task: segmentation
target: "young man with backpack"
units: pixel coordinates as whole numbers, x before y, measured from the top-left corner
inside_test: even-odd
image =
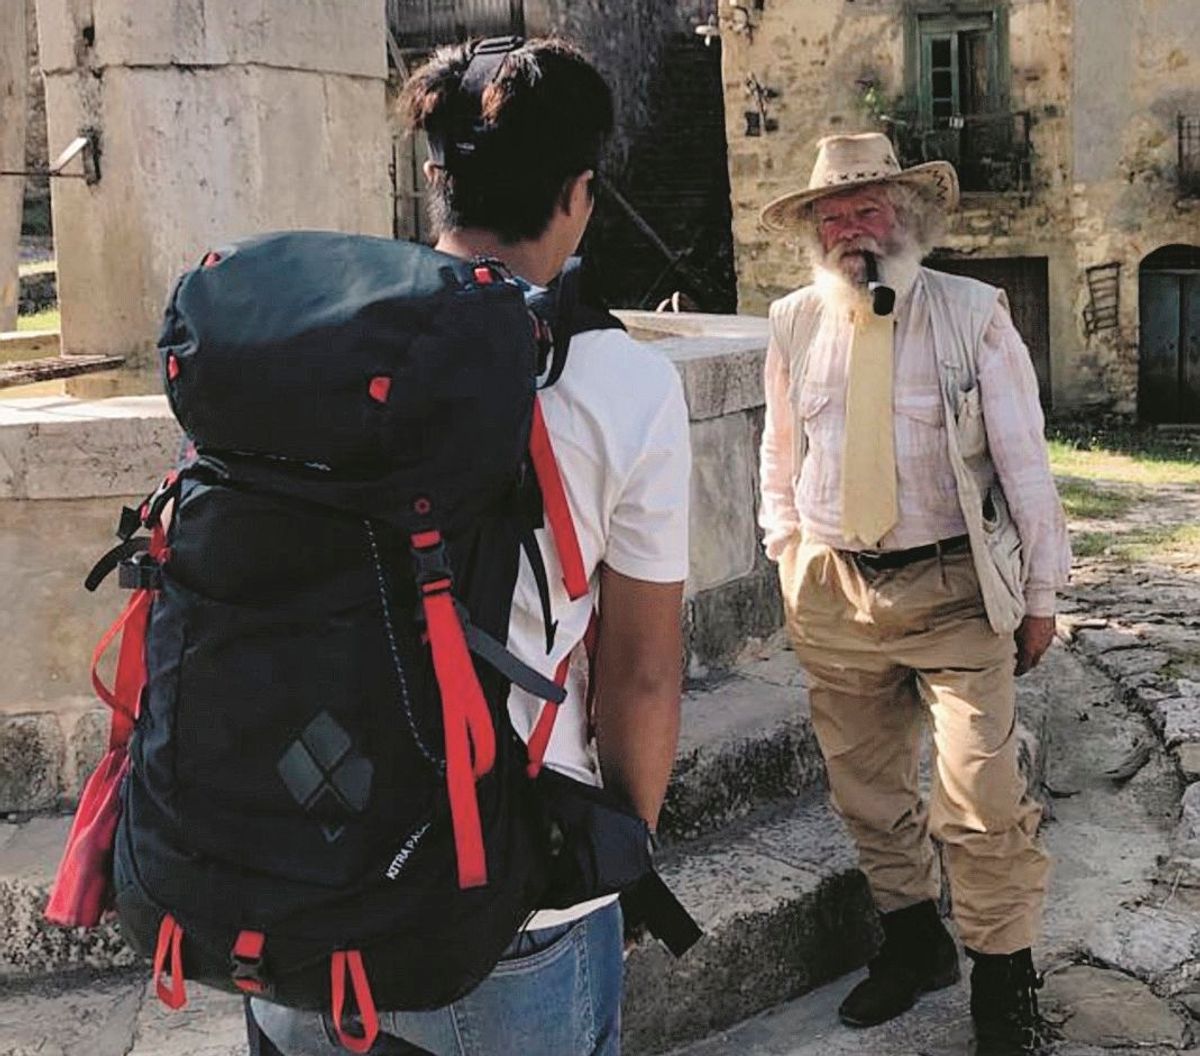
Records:
[[[543,757],[546,768],[615,793],[653,828],[666,791],[677,741],[681,676],[680,604],[688,565],[689,434],[686,408],[678,375],[670,362],[627,336],[606,314],[582,306],[559,325],[570,330],[569,356],[548,365],[546,374],[562,373],[537,394],[576,534],[586,585],[573,591],[564,579],[566,562],[546,529],[536,533],[547,574],[540,578],[523,551],[511,607],[506,648],[519,660],[566,687]],[[535,297],[553,284],[582,238],[593,208],[593,181],[613,120],[611,93],[601,76],[573,46],[557,40],[511,40],[442,49],[410,79],[405,98],[410,126],[429,137],[429,209],[440,236],[435,249],[457,258],[498,260]],[[607,1056],[618,1053],[623,933],[618,899],[613,894],[562,909],[538,911],[517,931],[494,970],[468,994],[443,1007],[419,1011],[379,1011],[379,1034],[370,1053]],[[342,1050],[328,1015],[254,999],[253,1014],[266,1036],[284,1056],[329,1056]],[[542,699],[515,684],[508,697],[508,714],[516,734],[531,746],[547,736]],[[411,959],[419,964],[427,951],[412,948]],[[544,605],[547,586],[553,634]],[[583,648],[594,627],[594,649]]]

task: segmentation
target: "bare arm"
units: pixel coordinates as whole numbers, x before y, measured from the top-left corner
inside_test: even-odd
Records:
[[[595,707],[600,765],[605,785],[623,796],[653,829],[657,822],[673,765],[679,732],[682,671],[681,607],[683,583],[658,583],[629,578],[602,564],[600,573],[602,614],[595,667]]]

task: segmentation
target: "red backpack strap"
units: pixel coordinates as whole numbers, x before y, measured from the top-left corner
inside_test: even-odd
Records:
[[[187,1002],[185,981],[183,972],[181,946],[183,935],[183,930],[171,914],[166,914],[160,925],[156,950],[153,963],[153,979],[157,995],[162,1003],[173,1010],[181,1009]],[[169,950],[170,957],[170,972],[171,980],[169,988],[164,981],[163,976]]]
[[[146,588],[135,589],[124,609],[98,642],[92,657],[91,678],[96,694],[113,710],[109,748],[119,748],[126,745],[132,732],[139,711],[141,694],[146,682],[145,641],[153,590]],[[112,689],[105,685],[99,673],[99,666],[103,656],[119,634],[120,642]],[[160,559],[166,552],[165,533],[159,525],[152,530],[149,551],[151,558]]]
[[[530,455],[542,494],[547,522],[551,530],[562,568],[564,584],[571,600],[577,600],[588,593],[588,578],[561,476],[539,400],[535,399],[530,439]]]
[[[351,1052],[365,1054],[370,1050],[379,1033],[379,1021],[360,951],[334,951],[331,960],[331,997],[333,1026],[342,1045]],[[350,975],[356,1004],[362,1022],[363,1032],[361,1036],[350,1034],[343,1025],[346,992],[345,979],[348,969]]]
[[[464,889],[486,885],[488,878],[475,781],[490,771],[495,763],[496,742],[489,709],[478,679],[452,595],[452,581],[447,570],[442,578],[420,577],[419,584],[434,668],[442,703],[446,758],[446,778],[456,847],[459,887]],[[411,539],[414,555],[436,554],[442,543],[439,531],[416,532]]]
[[[558,713],[559,705],[556,701],[545,700],[537,721],[528,741],[527,748],[529,760],[527,767],[527,773],[530,779],[536,779],[543,765],[544,757]],[[561,687],[565,687],[571,659],[570,651],[558,665],[555,676],[555,683]]]

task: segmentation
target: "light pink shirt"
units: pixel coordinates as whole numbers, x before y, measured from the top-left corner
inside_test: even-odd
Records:
[[[805,539],[842,549],[856,549],[841,534],[841,482],[847,364],[852,328],[849,309],[826,309],[809,350],[803,390],[799,400],[799,424],[805,431],[808,448],[799,480],[792,486],[793,416],[789,409],[788,355],[772,329],[765,365],[766,419],[761,455],[762,508],[760,514],[768,556],[776,559],[790,537],[802,530]],[[1049,468],[1036,377],[1026,348],[1003,304],[998,302],[977,355],[978,377],[990,454],[1022,541],[1026,582],[1025,599],[1029,615],[1053,615],[1055,590],[1067,581],[1070,559],[1065,521]],[[898,521],[876,549],[907,549],[966,533],[949,455],[928,306],[922,281],[897,305],[894,353],[894,428],[897,476]]]

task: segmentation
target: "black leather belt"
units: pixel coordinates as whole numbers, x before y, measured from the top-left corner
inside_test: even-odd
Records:
[[[908,549],[883,551],[840,551],[861,566],[873,571],[879,571],[900,568],[921,560],[929,559],[943,554],[958,552],[969,548],[969,536],[961,535],[933,543]]]

